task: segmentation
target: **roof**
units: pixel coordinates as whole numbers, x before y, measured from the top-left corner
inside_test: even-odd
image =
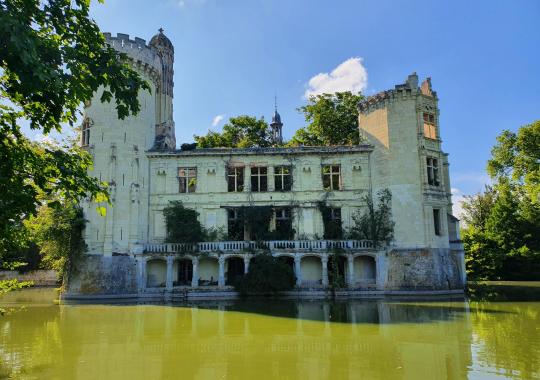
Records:
[[[159,33],[154,36],[149,42],[149,46],[156,46],[154,47],[163,49],[164,48],[169,49],[173,52],[174,52],[174,48],[171,42],[163,33],[163,28],[159,28]]]

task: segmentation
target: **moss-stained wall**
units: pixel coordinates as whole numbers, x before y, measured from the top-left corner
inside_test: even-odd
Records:
[[[110,257],[96,256],[88,256],[82,266],[80,271],[70,276],[69,283],[65,285],[64,292],[70,294],[133,294],[138,292],[137,273],[137,265],[135,259],[125,256],[114,256]]]
[[[303,283],[314,283],[322,281],[322,263],[320,258],[311,256],[301,258],[301,274]]]
[[[154,259],[156,260],[151,260],[147,262],[146,272],[147,276],[147,286],[156,286],[165,283],[167,279],[167,265],[166,261],[159,259]]]
[[[199,260],[198,269],[198,277],[203,281],[210,281],[213,279],[214,282],[219,280],[219,264],[217,259],[211,258],[204,258]]]

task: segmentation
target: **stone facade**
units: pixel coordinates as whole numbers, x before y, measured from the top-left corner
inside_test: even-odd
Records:
[[[230,276],[247,272],[255,245],[246,231],[240,231],[239,241],[186,244],[164,244],[166,233],[163,211],[170,201],[181,200],[184,206],[196,210],[203,226],[231,232],[237,207],[271,205],[279,209],[271,220],[272,230],[285,220],[294,232],[292,240],[263,242],[275,256],[283,256],[296,273],[298,289],[324,289],[328,284],[328,256],[336,248],[340,249],[340,270],[352,290],[388,292],[407,290],[435,291],[462,289],[465,282],[464,259],[457,218],[453,218],[447,155],[441,151],[437,99],[429,78],[419,87],[417,74],[410,75],[404,84],[378,94],[358,105],[360,132],[364,142],[357,146],[231,149],[201,149],[185,151],[176,149],[172,108],[174,47],[161,31],[147,44],[141,39],[130,40],[127,35],[105,35],[111,46],[129,55],[128,63],[153,85],[154,91],[140,93],[141,113],[122,121],[117,119],[113,104],[99,102],[102,88],[86,106],[81,143],[93,156],[95,176],[108,183],[114,208],[87,200],[83,204],[89,220],[85,235],[91,257],[79,278],[73,280],[66,289],[69,296],[89,294],[162,294],[175,291],[204,292],[229,290]],[[385,249],[374,249],[369,241],[323,240],[324,226],[318,206],[322,200],[332,209],[332,217],[346,229],[354,226],[353,215],[366,209],[364,200],[367,195],[376,201],[377,192],[385,187],[392,191],[392,218],[396,223],[394,243]],[[106,206],[107,216],[99,216],[95,209],[100,206]],[[282,122],[276,110],[273,126],[278,122],[280,139]]]

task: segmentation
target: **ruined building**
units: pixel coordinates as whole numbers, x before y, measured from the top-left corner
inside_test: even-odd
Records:
[[[108,183],[113,207],[86,200],[83,205],[88,221],[85,237],[89,250],[84,269],[66,286],[66,296],[73,297],[92,295],[137,296],[177,294],[192,296],[230,290],[228,286],[234,277],[246,272],[257,246],[247,230],[238,228],[238,207],[272,205],[274,209],[269,230],[281,231],[280,239],[261,243],[276,256],[282,256],[295,272],[298,290],[312,291],[323,290],[328,284],[328,256],[339,247],[339,271],[347,281],[350,293],[460,292],[465,284],[464,254],[460,240],[458,220],[453,217],[447,154],[441,150],[437,93],[432,90],[430,78],[420,84],[415,72],[404,82],[357,105],[362,146],[282,147],[247,149],[176,149],[173,107],[174,46],[161,31],[148,42],[122,34],[105,36],[109,44],[129,57],[128,64],[152,85],[153,93],[140,92],[141,110],[139,116],[118,120],[114,105],[100,102],[101,90],[85,105],[81,144],[93,157],[94,176]],[[331,236],[326,229],[331,225],[349,228],[354,225],[353,215],[366,209],[365,195],[376,197],[378,190],[386,188],[392,192],[391,212],[395,225],[394,243],[383,249],[375,249],[370,241],[345,239],[341,234]],[[166,232],[163,210],[172,200],[181,200],[184,206],[197,211],[203,226],[227,232],[235,240],[178,244],[164,243]],[[282,120],[276,109],[271,126],[276,145],[282,141]],[[95,211],[98,206],[106,206],[106,216],[101,216]]]

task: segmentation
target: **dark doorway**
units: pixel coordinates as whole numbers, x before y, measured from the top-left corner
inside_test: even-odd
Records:
[[[346,280],[345,275],[345,267],[347,262],[346,258],[342,256],[338,256],[337,259],[338,271],[339,275],[342,279]],[[333,261],[331,256],[328,260],[328,264],[327,267],[328,273],[331,273],[333,269]]]
[[[240,258],[230,258],[226,261],[228,261],[228,269],[226,279],[226,285],[233,285],[235,280],[237,276],[243,276],[245,271],[244,260]]]
[[[178,278],[177,285],[191,285],[193,274],[193,268],[192,261],[190,260],[178,260]]]
[[[294,262],[294,258],[286,256],[280,256],[278,259],[282,261],[288,265],[294,270],[295,263]]]

